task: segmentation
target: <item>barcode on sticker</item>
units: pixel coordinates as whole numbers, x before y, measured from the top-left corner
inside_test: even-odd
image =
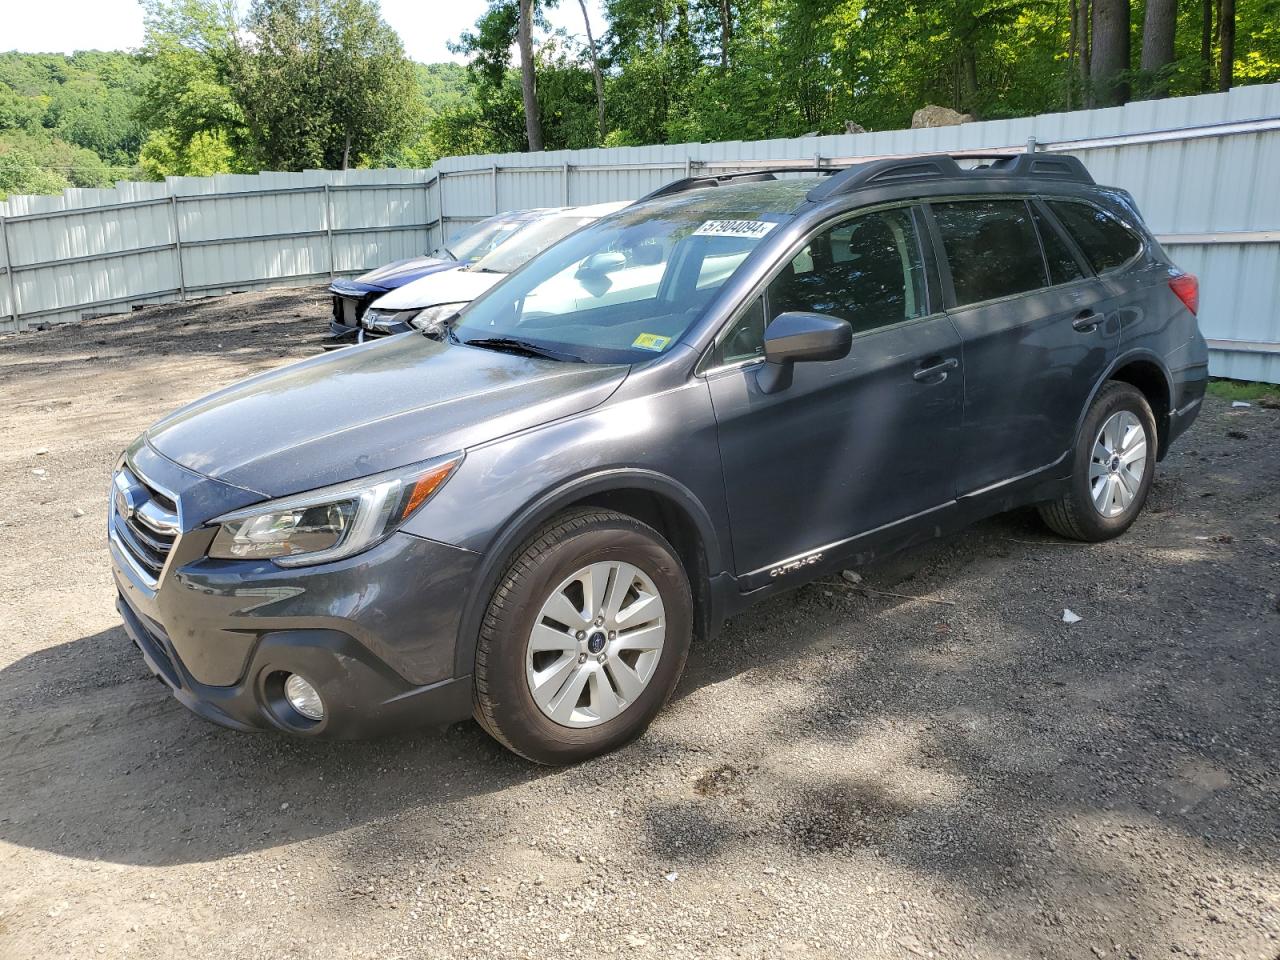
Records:
[[[753,220],[710,220],[703,223],[692,235],[697,236],[726,236],[759,239],[765,236],[778,225],[774,222]]]

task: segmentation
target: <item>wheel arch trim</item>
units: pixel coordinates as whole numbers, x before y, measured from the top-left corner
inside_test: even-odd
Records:
[[[638,490],[663,497],[675,504],[691,521],[702,545],[709,579],[724,571],[724,556],[715,524],[705,507],[687,487],[663,473],[640,468],[616,468],[573,478],[545,492],[512,515],[486,547],[473,579],[475,586],[465,601],[455,645],[454,677],[472,674],[480,626],[489,600],[513,551],[549,519],[567,507],[595,495]]]
[[[1077,441],[1085,420],[1099,393],[1107,383],[1115,379],[1115,374],[1125,368],[1136,363],[1148,363],[1158,369],[1164,381],[1166,392],[1164,416],[1166,420],[1174,408],[1173,386],[1174,380],[1167,364],[1161,356],[1147,348],[1132,348],[1121,353],[1108,365],[1091,390],[1078,416],[1075,431]],[[1159,457],[1163,457],[1164,451],[1168,443],[1168,423],[1160,423],[1160,411],[1152,410],[1157,419]]]

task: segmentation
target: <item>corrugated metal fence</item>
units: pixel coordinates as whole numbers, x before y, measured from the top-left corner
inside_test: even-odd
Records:
[[[61,197],[17,197],[0,206],[0,329],[21,329],[129,306],[266,286],[298,284],[349,274],[430,249],[469,224],[504,209],[631,199],[685,173],[720,172],[789,163],[837,165],[855,159],[936,151],[1018,150],[1034,137],[1040,149],[1078,154],[1098,181],[1128,188],[1176,261],[1202,278],[1202,326],[1212,345],[1212,371],[1220,376],[1280,382],[1280,85],[1264,85],[1204,96],[1130,104],[1123,107],[929,129],[794,139],[446,158],[430,170],[329,171],[172,179],[162,184],[121,184],[114,190],[71,190]]]

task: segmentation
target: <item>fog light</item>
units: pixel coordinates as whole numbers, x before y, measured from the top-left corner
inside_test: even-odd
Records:
[[[324,708],[322,700],[317,690],[306,680],[298,674],[290,674],[285,681],[284,690],[285,696],[289,703],[299,714],[313,721],[321,721],[324,717]]]

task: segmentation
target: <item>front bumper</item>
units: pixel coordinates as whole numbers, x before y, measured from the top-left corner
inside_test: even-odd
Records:
[[[411,685],[347,634],[331,630],[284,630],[260,636],[242,681],[228,686],[200,684],[186,668],[161,625],[142,616],[121,594],[116,602],[126,630],[151,672],[167,685],[178,701],[201,718],[240,731],[275,729],[290,733],[334,739],[362,739],[429,725],[446,725],[468,717],[472,710],[472,678],[453,678],[426,685]],[[290,673],[299,673],[318,690],[325,706],[325,718],[315,722],[297,713],[283,696],[283,682]]]
[[[128,631],[149,666],[183,704],[204,718],[238,729],[280,729],[304,735],[350,739],[463,719],[471,713],[471,678],[454,676],[455,650],[462,610],[470,595],[477,554],[400,532],[360,555],[317,566],[285,569],[265,561],[220,561],[206,557],[214,528],[192,523],[190,516],[211,517],[244,504],[245,491],[185,471],[142,445],[130,450],[131,467],[155,486],[171,493],[179,507],[182,529],[159,576],[147,576],[118,537],[109,538],[119,610]],[[316,687],[327,707],[324,720],[314,723],[293,712],[281,695],[284,676],[297,672]]]
[[[344,346],[355,342],[361,319],[373,301],[387,292],[387,290],[347,281],[340,280],[330,284],[329,291],[332,296],[332,316],[329,322],[329,340],[324,346],[329,347]]]

